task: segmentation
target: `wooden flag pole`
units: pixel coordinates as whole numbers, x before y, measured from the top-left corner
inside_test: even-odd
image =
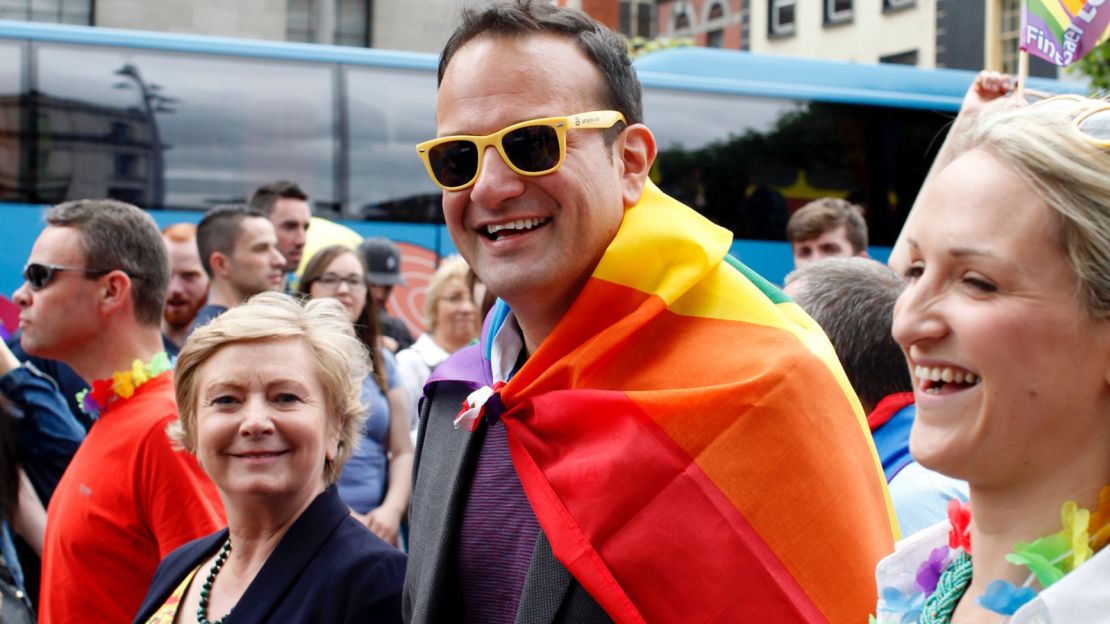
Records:
[[[1029,53],[1025,50],[1019,50],[1019,58],[1016,95],[1020,102],[1025,99],[1025,87],[1029,72]]]

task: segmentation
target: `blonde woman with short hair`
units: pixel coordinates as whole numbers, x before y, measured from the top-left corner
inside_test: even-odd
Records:
[[[227,512],[228,528],[175,549],[161,563],[135,622],[222,622],[231,615],[234,622],[401,622],[400,601],[406,558],[353,518],[333,486],[360,437],[365,412],[358,391],[367,372],[367,355],[340,303],[326,298],[303,305],[281,293],[262,293],[195,331],[183,347],[176,365],[176,394],[181,416],[168,433],[196,458],[217,487]]]

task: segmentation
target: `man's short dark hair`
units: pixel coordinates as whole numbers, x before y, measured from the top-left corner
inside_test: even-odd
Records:
[[[627,53],[627,47],[617,35],[585,13],[576,9],[562,8],[541,0],[514,0],[510,2],[497,2],[480,9],[465,8],[462,12],[462,22],[450,37],[443,50],[438,71],[438,83],[442,82],[449,63],[457,51],[471,40],[483,35],[515,37],[549,34],[571,39],[599,70],[605,81],[606,89],[599,94],[602,107],[621,112],[629,124],[642,123],[642,101],[641,86]],[[606,134],[608,143],[614,141],[618,133]],[[587,111],[566,111],[567,115]]]
[[[786,276],[787,284],[802,279],[799,291],[795,293],[794,301],[813,318],[829,337],[852,385],[864,405],[873,407],[887,395],[912,391],[912,381],[904,355],[891,333],[894,306],[905,285],[896,273],[884,264],[868,258],[853,257],[849,258],[829,258],[805,265]]]
[[[259,186],[253,193],[248,203],[250,207],[259,211],[268,217],[280,199],[291,199],[307,201],[309,196],[294,182],[286,180],[279,180]]]
[[[868,229],[861,207],[839,198],[823,198],[808,203],[791,215],[787,225],[787,239],[792,243],[799,243],[815,239],[827,232],[843,225],[846,229],[847,238],[855,254],[867,250],[868,240]]]
[[[154,219],[146,212],[130,204],[110,199],[84,199],[57,204],[45,213],[45,221],[52,226],[73,228],[79,232],[87,268],[106,271],[121,270],[129,276],[132,284],[132,297],[136,322],[145,325],[158,325],[161,319],[170,277],[170,266],[167,249]]]
[[[219,252],[230,256],[234,250],[235,244],[242,230],[241,224],[244,219],[253,217],[266,218],[264,213],[254,208],[239,204],[218,205],[207,211],[197,227],[196,239],[201,262],[204,269],[210,278],[214,276],[210,263],[210,257],[212,253]]]

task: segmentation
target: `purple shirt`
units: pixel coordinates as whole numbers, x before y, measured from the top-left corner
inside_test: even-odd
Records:
[[[488,427],[464,508],[458,547],[458,566],[463,606],[463,621],[490,624],[514,622],[540,527],[511,461],[505,425],[498,422]]]

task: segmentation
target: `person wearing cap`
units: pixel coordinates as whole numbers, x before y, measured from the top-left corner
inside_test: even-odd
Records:
[[[383,346],[396,353],[413,345],[414,339],[403,321],[389,314],[386,304],[391,295],[393,286],[406,284],[400,273],[401,267],[401,254],[396,244],[384,237],[374,237],[365,239],[359,246],[359,251],[365,259],[368,270],[367,277],[370,284],[371,302],[378,316]]]

